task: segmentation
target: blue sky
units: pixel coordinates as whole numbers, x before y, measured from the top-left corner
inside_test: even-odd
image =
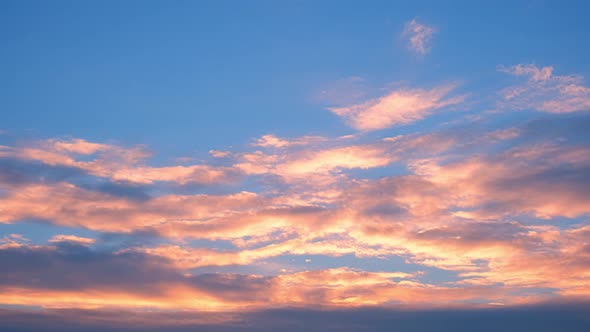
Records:
[[[324,108],[326,101],[317,100],[318,91],[348,77],[360,77],[370,86],[380,88],[392,82],[408,81],[413,85],[430,85],[457,79],[477,92],[488,92],[504,78],[494,70],[498,64],[534,63],[540,65],[558,65],[560,71],[588,74],[585,7],[584,2],[563,4],[545,1],[504,2],[485,5],[468,2],[422,2],[409,6],[390,1],[374,2],[368,5],[352,2],[329,1],[313,2],[195,2],[179,1],[171,4],[157,1],[95,2],[61,1],[50,3],[22,1],[5,1],[1,15],[3,48],[0,57],[0,69],[5,78],[0,83],[4,128],[20,135],[45,136],[71,136],[94,140],[110,139],[129,144],[146,144],[171,157],[212,148],[222,149],[270,132],[290,136],[318,133],[346,134],[351,131]],[[399,34],[405,23],[415,17],[437,28],[429,56],[417,57],[407,50]]]

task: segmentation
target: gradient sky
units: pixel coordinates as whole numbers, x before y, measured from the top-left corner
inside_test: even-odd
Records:
[[[0,10],[0,326],[11,331],[136,329],[265,330],[380,330],[397,323],[401,331],[470,330],[479,325],[491,330],[548,330],[581,331],[588,325],[590,290],[590,81],[589,5],[584,1],[407,2],[375,1],[2,1]]]

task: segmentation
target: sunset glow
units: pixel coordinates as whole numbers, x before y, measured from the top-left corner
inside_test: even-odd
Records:
[[[498,330],[521,331],[522,310],[544,310],[552,317],[561,306],[564,316],[532,330],[582,331],[587,322],[588,313],[590,292],[590,80],[588,7],[584,2],[528,1],[495,4],[471,3],[404,5],[394,2],[199,2],[4,1],[0,5],[3,47],[0,57],[2,121],[0,125],[0,331],[92,331],[106,328],[214,331],[244,330],[380,331],[397,321],[403,331],[433,331],[438,318],[461,321],[447,331],[467,331],[457,313],[481,313],[512,326],[488,325]],[[347,319],[358,319],[358,325],[338,325]]]

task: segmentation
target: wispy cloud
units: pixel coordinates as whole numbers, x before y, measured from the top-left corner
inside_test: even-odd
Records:
[[[326,140],[326,138],[318,136],[307,136],[299,137],[295,139],[283,139],[271,134],[266,134],[268,135],[264,135],[258,139],[256,141],[253,145],[256,146],[268,148],[283,148],[293,146],[301,146],[320,143]]]
[[[141,184],[150,184],[156,182],[170,182],[182,184],[196,183],[201,184],[209,184],[227,182],[231,177],[237,175],[226,168],[198,164],[194,165],[180,165],[157,167],[146,166],[145,161],[151,155],[142,146],[124,147],[111,144],[101,144],[90,142],[80,139],[49,139],[30,143],[24,147],[0,147],[0,157],[41,162],[48,165],[66,167],[89,173],[93,175],[118,181]]]
[[[505,107],[513,109],[532,109],[544,112],[553,113],[567,113],[590,110],[590,88],[583,84],[583,77],[576,75],[554,75],[554,68],[550,66],[540,68],[532,64],[520,64],[510,67],[499,66],[498,70],[515,76],[528,78],[527,80],[516,85],[507,88],[502,91],[502,95],[504,100],[501,104]]]
[[[464,96],[449,96],[456,86],[453,84],[448,84],[429,89],[412,88],[395,90],[379,98],[371,99],[361,103],[342,107],[330,108],[329,110],[343,119],[352,127],[358,130],[365,131],[370,131],[382,129],[397,125],[401,125],[411,123],[423,119],[435,110],[442,108],[446,106],[459,104],[464,100]]]
[[[82,237],[74,235],[68,235],[60,234],[52,237],[49,241],[51,243],[71,243],[83,245],[88,245],[92,244],[96,242],[96,240],[92,238]]]
[[[404,37],[408,38],[409,48],[413,51],[420,55],[424,55],[429,52],[430,48],[430,43],[433,36],[435,32],[434,28],[418,22],[416,18],[415,18],[405,24],[404,30],[402,34]]]

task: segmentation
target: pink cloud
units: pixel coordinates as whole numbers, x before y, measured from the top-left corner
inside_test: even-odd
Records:
[[[69,140],[49,140],[36,142],[22,147],[6,147],[0,151],[0,156],[39,161],[49,165],[54,165],[74,167],[100,177],[109,178],[115,181],[122,181],[143,184],[149,184],[160,181],[167,182],[175,182],[181,184],[193,183],[208,184],[229,182],[237,175],[237,170],[230,169],[225,167],[216,167],[201,164],[184,166],[179,165],[158,167],[146,166],[144,162],[150,154],[141,146],[128,148],[112,145],[94,143],[79,139]],[[93,155],[92,158],[78,159],[76,155]]]
[[[590,88],[583,85],[583,78],[575,75],[563,75],[565,76],[554,75],[554,67],[548,67],[539,68],[531,64],[524,65],[520,64],[509,68],[503,67],[499,67],[499,71],[508,73],[512,75],[528,77],[528,81],[507,88],[502,91],[503,102],[501,104],[502,108],[519,109],[533,109],[544,112],[551,113],[567,113],[590,110]]]
[[[410,49],[419,54],[422,55],[426,54],[430,48],[429,44],[435,32],[434,28],[417,22],[416,17],[410,21],[406,23],[402,35],[409,37],[409,45]]]
[[[61,235],[56,235],[52,237],[49,241],[51,243],[67,242],[85,245],[89,245],[95,243],[96,241],[97,240],[91,238],[83,237],[73,235],[69,235],[59,234]]]
[[[423,119],[434,111],[447,106],[459,104],[464,100],[464,96],[449,97],[449,94],[455,89],[455,85],[443,85],[429,90],[421,89],[402,89],[394,91],[382,97],[366,101],[362,103],[349,106],[334,108],[330,108],[329,110],[343,119],[352,127],[358,130],[365,131],[370,131],[384,129],[396,125],[403,125]]]
[[[590,212],[586,176],[590,163],[588,148],[562,140],[548,140],[533,135],[529,126],[482,131],[461,129],[459,136],[453,128],[440,132],[379,137],[358,135],[307,141],[307,136],[291,138],[266,137],[260,150],[233,152],[222,160],[226,166],[194,165],[149,166],[145,150],[92,143],[57,148],[45,142],[45,146],[2,147],[3,157],[82,169],[93,175],[102,174],[104,181],[120,181],[153,186],[155,194],[139,199],[70,183],[67,178],[13,182],[14,170],[7,167],[7,176],[0,176],[6,189],[0,197],[0,222],[15,223],[34,218],[60,225],[129,236],[146,232],[159,237],[158,244],[136,244],[115,252],[115,260],[135,255],[147,258],[146,269],[161,264],[174,278],[142,285],[147,293],[126,285],[117,287],[99,284],[80,289],[34,289],[20,285],[3,289],[1,300],[16,305],[26,301],[49,307],[68,307],[112,305],[174,309],[221,310],[319,304],[329,306],[388,305],[392,300],[409,306],[458,305],[484,298],[490,303],[519,304],[539,298],[513,295],[512,290],[533,295],[539,286],[556,290],[547,296],[588,296],[587,232],[585,225],[554,226],[557,218],[581,218]],[[458,279],[451,284],[430,284],[423,281],[421,272],[400,271],[369,272],[347,268],[305,270],[318,261],[313,255],[328,257],[352,256],[357,259],[401,257],[415,269],[419,266],[435,267],[455,273]],[[234,172],[261,186],[256,192],[239,191],[222,194],[177,194],[159,191],[158,182],[183,183],[207,171],[219,171],[219,182]],[[57,235],[45,246],[37,246],[10,236],[0,240],[0,249],[64,250],[57,242],[70,242],[87,245],[101,240],[68,235]],[[193,274],[200,269],[224,266],[227,270],[243,265],[271,276],[225,274],[214,277]],[[348,170],[384,167],[395,164],[404,170],[399,174],[361,177]],[[285,255],[298,256],[303,266],[273,263]],[[194,281],[203,281],[207,287],[196,287]],[[233,289],[234,281],[248,287]],[[90,302],[83,302],[82,296],[90,296]]]
[[[305,136],[289,140],[280,138],[276,136],[271,134],[267,134],[257,139],[253,145],[256,146],[268,148],[283,148],[295,146],[301,146],[321,143],[327,139],[319,136]]]

